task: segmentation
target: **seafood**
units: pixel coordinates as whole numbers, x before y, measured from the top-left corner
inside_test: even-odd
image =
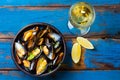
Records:
[[[23,60],[23,63],[25,67],[29,68],[30,66],[30,62],[26,60]]]
[[[31,52],[30,52],[28,57],[27,60],[31,60],[35,58],[34,57],[38,55],[39,53],[40,55],[40,50],[41,49],[37,48],[35,49]]]
[[[63,47],[64,47],[62,42],[62,38],[61,37],[58,33],[48,26],[43,26],[45,27],[41,28],[38,26],[34,26],[34,27],[26,31],[24,31],[24,34],[20,35],[23,37],[19,39],[15,42],[15,49],[16,55],[15,55],[17,63],[24,69],[30,73],[32,74],[39,75],[51,72],[53,70],[56,68],[57,68],[58,64],[62,61],[64,53],[62,52],[64,51]]]
[[[21,60],[18,56],[19,55],[16,55],[16,59],[18,64],[21,64],[22,63]]]
[[[53,46],[49,47],[49,48],[46,46],[44,46],[43,49],[44,54],[51,60],[53,60],[55,57],[54,50]]]
[[[62,52],[60,52],[58,56],[57,56],[53,62],[53,65],[58,65],[62,60],[64,53]]]
[[[26,53],[26,52],[25,48],[20,44],[21,43],[15,42],[15,47],[17,54],[20,58],[24,58],[23,57]]]
[[[56,41],[60,40],[60,36],[58,34],[54,33],[50,32],[52,33],[48,33],[48,37],[52,39],[52,40],[56,42]]]
[[[38,61],[37,63],[36,72],[37,75],[42,73],[46,70],[47,66],[47,60],[43,57],[41,57]]]
[[[24,33],[23,40],[26,41],[30,38],[32,38],[32,35],[34,31],[32,30],[28,30],[30,31],[27,31]]]

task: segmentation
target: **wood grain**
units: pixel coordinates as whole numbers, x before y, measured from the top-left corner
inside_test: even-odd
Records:
[[[58,71],[55,73],[49,76],[41,77],[35,77],[29,76],[20,71],[0,71],[0,79],[5,80],[10,80],[10,79],[14,80],[18,79],[19,80],[27,80],[25,79],[34,80],[41,80],[39,79],[44,80],[68,80],[66,79],[73,80],[81,80],[79,79],[86,80],[90,80],[88,79],[93,80],[97,80],[95,79],[100,80],[119,80],[120,78],[119,73],[120,75],[120,71],[118,70],[110,70],[106,71],[108,70],[102,71],[104,70],[94,71],[88,70],[85,70],[81,71],[76,71],[72,72],[64,71]]]
[[[29,24],[36,22],[44,22],[49,23],[53,25],[59,30],[63,33],[72,35],[71,34],[68,28],[67,29],[68,15],[69,7],[64,7],[66,8],[60,7],[59,7],[55,9],[55,7],[51,8],[51,7],[44,9],[43,7],[15,7],[11,8],[7,7],[1,7],[0,9],[0,13],[4,13],[2,14],[0,14],[0,25],[2,28],[0,30],[1,33],[6,33],[11,32],[12,34],[16,34],[20,29]],[[114,38],[119,38],[120,32],[120,18],[119,20],[120,14],[120,5],[112,5],[110,6],[97,6],[95,7],[96,13],[96,17],[95,21],[91,27],[90,31],[88,35],[90,35],[91,38],[93,36],[98,37],[96,36],[102,35],[104,39],[107,36],[111,38],[113,35],[113,37],[117,35],[118,36]]]
[[[80,61],[79,64],[74,64],[71,58],[71,53],[72,43],[73,45],[72,39],[67,39],[66,42],[67,51],[65,59],[60,69],[60,71],[71,71],[88,70],[116,70],[114,69],[119,70],[120,68],[120,56],[119,52],[120,54],[119,48],[120,50],[120,39],[97,39],[87,38],[91,41],[95,48],[94,50],[88,50],[83,48],[82,51],[82,56]],[[9,41],[1,41],[0,39],[0,60],[1,58],[0,65],[1,63],[0,68],[0,70],[6,69],[7,70],[15,70],[17,69],[12,59],[11,55],[11,51],[12,39],[9,39]],[[74,37],[73,39],[75,39]]]
[[[79,0],[69,0],[71,1],[67,0],[56,0],[58,1],[54,0],[50,0],[52,1],[46,0],[45,1],[43,0],[44,1],[34,0],[35,1],[29,0],[20,0],[22,1],[16,0],[1,0],[0,5],[1,6],[42,6],[55,5],[71,5],[77,2],[79,2]],[[115,4],[120,4],[120,1],[118,0],[100,0],[102,1],[96,0],[91,0],[93,1],[89,0],[80,0],[82,3],[82,1],[87,2],[93,5],[103,5],[110,4],[108,5]]]

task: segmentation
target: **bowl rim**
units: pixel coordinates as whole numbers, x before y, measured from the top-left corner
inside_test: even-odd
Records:
[[[25,26],[21,29],[20,29],[14,38],[12,42],[12,58],[14,62],[18,69],[19,69],[26,74],[27,74],[31,76],[38,77],[46,76],[52,74],[58,70],[63,62],[66,54],[66,45],[65,40],[63,35],[57,28],[50,24],[42,22],[38,22],[36,23],[32,23]],[[15,54],[13,48],[14,50],[14,44],[17,37],[22,31],[30,27],[30,26],[34,26],[35,25],[47,25],[61,36],[63,43],[64,49],[63,53],[64,51],[64,55],[62,60],[59,64],[55,69],[48,73],[42,74],[40,75],[32,74],[26,71],[22,68],[21,68],[17,62],[16,62],[14,54]]]

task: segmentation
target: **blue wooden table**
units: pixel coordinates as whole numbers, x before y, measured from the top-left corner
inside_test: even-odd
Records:
[[[51,80],[120,80],[120,0],[0,0],[0,80]],[[67,51],[65,59],[62,65],[58,71],[52,75],[40,78],[30,76],[25,74],[18,69],[14,63],[11,56],[11,46],[13,39],[17,33],[21,28],[26,25],[35,22],[45,22],[53,25],[63,33],[67,46]],[[90,32],[86,35],[84,37],[88,38],[93,44],[95,46],[95,50],[88,50],[82,49],[82,56],[81,60],[78,65],[77,65],[72,62],[71,55],[71,50],[73,42],[74,42],[75,36],[70,33],[67,27],[68,16],[68,12],[71,5],[78,1],[85,1],[92,4],[95,8],[96,14],[96,18],[94,23],[91,27],[91,28]]]

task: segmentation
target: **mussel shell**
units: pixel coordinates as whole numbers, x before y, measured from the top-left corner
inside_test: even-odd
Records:
[[[52,45],[49,49],[50,52],[49,53],[47,56],[50,60],[53,60],[55,57],[54,49]]]
[[[28,54],[27,60],[31,61],[32,60],[36,59],[41,55],[42,51],[41,49],[37,48],[36,47],[33,51]]]
[[[16,60],[18,64],[22,64],[22,62],[18,55],[16,53]]]
[[[17,55],[21,58],[23,58],[26,53],[26,51],[24,47],[22,46],[23,45],[17,42],[15,42],[15,48]]]
[[[54,47],[56,50],[60,45],[60,41],[56,41],[58,42],[55,42]]]
[[[29,69],[31,71],[35,70],[36,66],[36,60],[35,60],[31,62]]]
[[[64,53],[62,52],[60,52],[58,56],[54,59],[53,64],[53,65],[57,65],[62,61]]]
[[[50,38],[55,42],[60,40],[61,39],[60,35],[56,34],[58,33],[50,32],[52,33],[48,33],[48,37]]]
[[[44,57],[40,57],[38,60],[36,68],[36,74],[39,75],[43,73],[43,71],[44,73],[47,68],[47,64],[48,64],[46,59]]]

